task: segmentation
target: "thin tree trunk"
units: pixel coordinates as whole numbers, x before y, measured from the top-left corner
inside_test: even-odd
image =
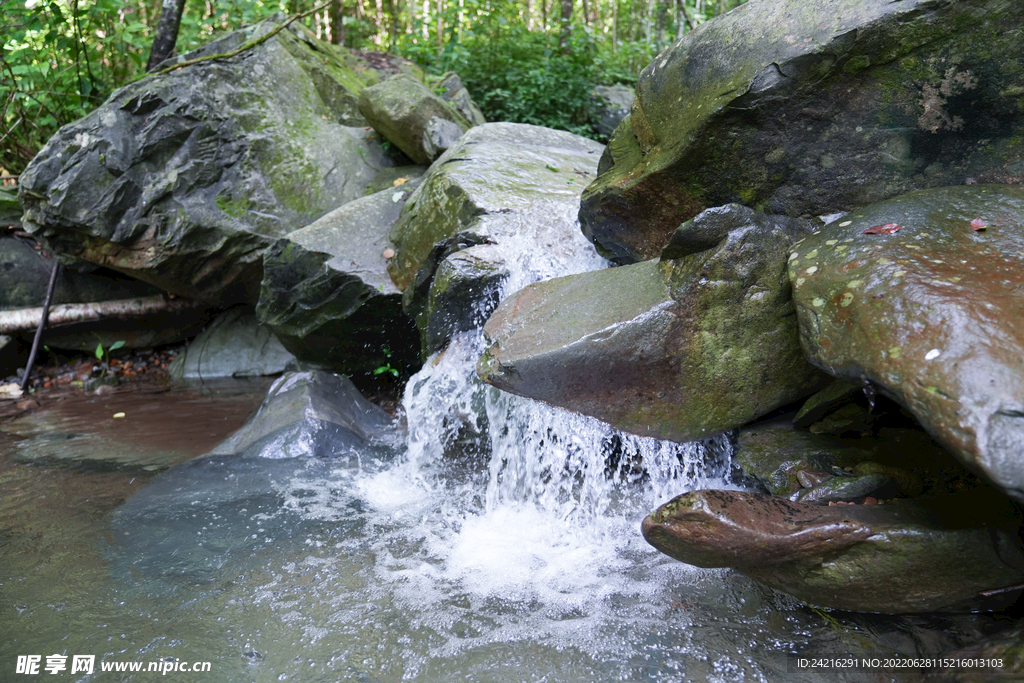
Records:
[[[328,8],[329,13],[331,34],[331,43],[338,45],[344,45],[345,41],[344,26],[343,20],[344,16],[344,6],[342,0],[335,0]]]
[[[560,20],[561,24],[560,29],[559,46],[564,55],[570,52],[569,40],[571,33],[571,25],[573,9],[573,0],[561,0],[561,11]]]
[[[437,0],[436,5],[436,20],[437,24],[436,31],[436,40],[438,48],[443,47],[443,0]]]
[[[589,8],[590,10],[588,0],[581,0],[582,6],[582,12],[584,24],[590,26]]]
[[[162,62],[171,56],[174,50],[180,26],[185,0],[163,0],[160,16],[146,70],[151,72]]]

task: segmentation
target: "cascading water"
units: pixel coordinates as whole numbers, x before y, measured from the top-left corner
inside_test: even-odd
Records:
[[[497,391],[479,382],[474,368],[486,341],[480,330],[460,334],[410,381],[403,402],[407,439],[358,448],[318,436],[306,442],[317,454],[291,458],[213,455],[174,467],[141,488],[130,472],[103,476],[18,469],[15,491],[0,508],[0,611],[0,668],[27,654],[94,654],[99,662],[211,662],[204,680],[231,683],[378,681],[608,682],[615,681],[861,681],[864,675],[787,671],[785,652],[936,654],[979,638],[971,622],[931,624],[923,620],[858,617],[857,630],[837,628],[806,607],[726,570],[700,571],[655,552],[640,536],[639,521],[651,508],[690,488],[726,486],[730,446],[724,438],[695,444],[673,444],[617,433],[600,422]],[[539,249],[513,224],[497,235],[510,275],[502,287],[509,293],[535,280],[608,265],[594,254],[576,229]],[[76,506],[64,517],[50,503],[76,492]],[[543,219],[572,223],[571,213],[543,210]],[[151,680],[151,672],[117,674],[125,681]],[[68,677],[78,683],[107,680],[108,674]],[[0,485],[13,473],[0,460]],[[110,493],[92,488],[109,480]],[[89,508],[97,498],[108,507]]]

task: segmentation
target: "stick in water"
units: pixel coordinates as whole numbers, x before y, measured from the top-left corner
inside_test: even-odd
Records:
[[[20,389],[23,393],[26,390],[41,338],[42,333],[46,325],[50,306],[52,301],[56,283],[61,267],[61,263],[55,263],[51,275],[49,282],[41,319],[36,331]]]

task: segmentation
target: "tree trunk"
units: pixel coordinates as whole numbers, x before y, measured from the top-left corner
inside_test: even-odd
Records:
[[[328,9],[330,22],[331,36],[331,43],[338,45],[344,45],[345,41],[343,18],[344,16],[344,8],[342,0],[334,0]]]
[[[436,18],[437,22],[436,33],[436,40],[438,48],[441,48],[443,44],[443,4],[442,0],[437,0],[436,5]]]
[[[155,313],[188,311],[204,308],[207,304],[189,299],[169,299],[159,294],[153,296],[102,302],[67,304],[56,305],[48,313],[48,325],[52,327],[75,323],[113,318],[127,319],[144,318]],[[43,317],[44,308],[30,308],[0,311],[0,334],[8,334],[36,329]]]
[[[561,0],[561,11],[560,20],[561,24],[560,29],[559,46],[562,52],[567,55],[570,53],[569,38],[571,34],[571,25],[573,9],[573,0]]]
[[[156,31],[150,56],[146,68],[147,72],[152,71],[161,63],[172,55],[174,51],[185,3],[185,0],[163,0],[160,17]]]

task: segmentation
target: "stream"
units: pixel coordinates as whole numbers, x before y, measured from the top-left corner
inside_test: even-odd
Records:
[[[209,662],[209,672],[168,671],[167,680],[306,683],[418,681],[914,681],[917,671],[816,671],[795,669],[796,656],[933,656],[975,641],[994,626],[985,616],[885,616],[817,611],[728,570],[702,570],[669,559],[646,544],[638,529],[645,514],[674,495],[700,487],[730,487],[731,447],[727,437],[683,445],[621,434],[596,421],[482,386],[473,369],[485,342],[478,330],[460,335],[408,382],[402,404],[404,430],[372,448],[302,457],[196,457],[230,434],[258,403],[266,384],[226,382],[203,392],[72,397],[4,426],[0,442],[0,680],[23,680],[15,674],[18,658],[39,654],[41,674],[51,654],[68,658],[53,681],[153,681],[151,662],[164,669]],[[566,265],[548,257],[530,260],[506,282],[507,291],[536,279],[601,265],[600,260]],[[95,656],[93,673],[70,671],[74,655]],[[130,457],[95,457],[95,453],[144,454],[142,467]],[[147,470],[177,463],[161,475]]]

